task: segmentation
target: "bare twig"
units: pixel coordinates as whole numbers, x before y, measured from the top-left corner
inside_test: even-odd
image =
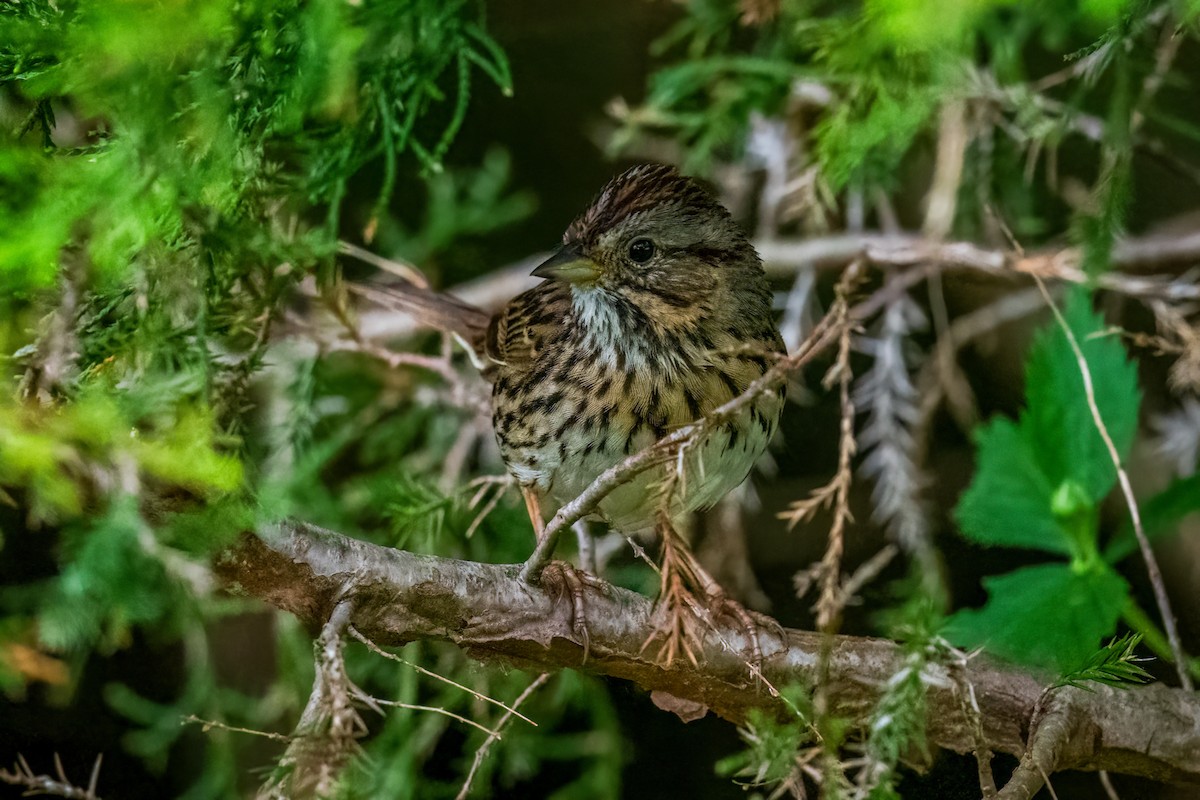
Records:
[[[515,706],[511,707],[496,699],[456,682],[451,679],[406,660],[395,654],[385,651],[351,625],[348,629],[349,634],[378,655],[405,665],[422,674],[457,688],[484,702],[489,703],[504,709],[507,715],[514,715],[533,726],[538,727],[534,721],[516,711]]]
[[[970,137],[967,120],[967,103],[959,96],[946,101],[941,108],[935,164],[931,188],[927,196],[927,207],[922,229],[926,235],[935,240],[943,239],[950,231],[954,221],[959,190],[962,180],[965,153]]]
[[[468,503],[468,508],[479,508],[464,534],[464,538],[470,539],[489,514],[494,510],[504,496],[507,489],[515,484],[515,480],[510,474],[501,476],[483,476],[472,481],[468,486],[473,487],[478,486],[477,491]],[[485,497],[489,498],[484,502]]]
[[[441,715],[473,727],[489,735],[495,732],[479,723],[447,709],[439,707],[404,702],[373,697],[372,700],[380,706],[399,708],[407,710],[427,712]]]
[[[549,673],[542,673],[530,683],[514,701],[512,705],[498,721],[494,729],[480,746],[476,752],[472,765],[455,800],[465,800],[468,796],[471,785],[478,770],[486,757],[488,751],[493,743],[500,738],[500,732],[514,715],[528,720],[525,716],[519,714],[516,710],[523,702],[549,679]]]
[[[993,331],[1005,324],[1030,315],[1045,307],[1039,289],[1032,287],[1002,297],[994,302],[956,318],[939,338],[930,356],[925,362],[917,381],[921,399],[920,420],[915,427],[918,450],[917,461],[922,461],[933,416],[944,399],[951,414],[963,430],[969,430],[977,420],[974,395],[956,362],[958,352],[964,345]]]
[[[1082,376],[1085,395],[1093,421],[1104,443],[1117,474],[1119,484],[1129,511],[1135,534],[1151,583],[1156,601],[1171,648],[1181,686],[1188,691],[1192,690],[1193,684],[1188,668],[1188,660],[1182,646],[1171,605],[1157,560],[1144,529],[1138,504],[1127,472],[1100,412],[1095,395],[1095,389],[1091,373],[1078,341],[1040,277],[1035,276],[1041,292],[1071,348]]]
[[[293,737],[284,734],[230,725],[219,721],[204,719],[196,715],[192,714],[181,718],[181,724],[198,724],[205,733],[213,729],[223,730],[228,732],[248,734],[286,743],[291,743]]]
[[[1170,4],[1164,4],[1146,17],[1149,24],[1163,23],[1158,45],[1155,50],[1155,66],[1144,78],[1140,94],[1130,119],[1130,135],[1134,135],[1142,126],[1146,117],[1146,112],[1164,81],[1178,53],[1179,47],[1185,37],[1178,32],[1176,19],[1172,18]]]
[[[66,776],[60,757],[55,752],[54,757],[56,779],[34,772],[24,757],[18,754],[13,771],[0,769],[0,781],[12,785],[26,787],[23,796],[50,795],[76,800],[100,800],[96,792],[103,755],[98,754],[93,766],[88,785],[85,789],[74,785]]]
[[[421,288],[429,288],[429,284],[423,273],[411,263],[385,258],[346,241],[338,241],[338,252],[344,254],[382,270],[398,276]]]
[[[975,688],[968,675],[968,655],[951,648],[952,658],[945,664],[954,682],[961,710],[970,728],[972,736],[973,751],[977,764],[980,787],[984,800],[990,800],[998,794],[991,766],[993,754],[984,733],[984,725]]]
[[[354,700],[368,700],[353,684],[346,673],[343,655],[343,635],[351,620],[354,610],[352,601],[344,597],[334,603],[315,645],[315,679],[307,704],[274,773],[259,789],[257,797],[267,799],[322,797],[330,796],[345,765],[361,750],[357,740],[367,733],[366,725],[354,707]]]
[[[1112,783],[1107,770],[1100,770],[1098,773],[1099,780],[1108,800],[1121,800]]]
[[[856,596],[862,588],[876,578],[891,562],[900,551],[895,545],[887,544],[861,565],[845,579],[840,589],[841,595],[839,603],[843,606],[856,602]]]
[[[834,487],[830,496],[835,506],[826,549],[821,563],[820,580],[820,595],[816,604],[818,629],[832,635],[839,626],[843,609],[841,585],[841,560],[844,549],[844,536],[846,527],[853,519],[849,506],[849,493],[853,479],[852,460],[857,449],[854,433],[855,408],[850,392],[853,376],[849,361],[854,327],[849,318],[850,296],[859,280],[859,269],[857,264],[850,267],[839,283],[837,300],[834,308],[835,324],[840,330],[838,353],[834,365],[824,378],[827,385],[837,382],[839,389],[839,401],[841,416],[839,432],[839,456],[836,474],[830,486]]]
[[[1035,270],[1045,277],[1080,283],[1090,280],[1079,267],[1080,254],[1077,248],[1049,249],[1018,258],[1007,250],[993,249],[970,242],[936,242],[916,233],[867,231],[801,239],[773,238],[754,241],[768,275],[774,278],[794,276],[799,266],[819,270],[840,269],[860,257],[875,266],[892,267],[932,264],[945,268],[958,268],[1002,276]],[[1200,231],[1192,230],[1181,233],[1157,234],[1122,240],[1115,245],[1111,270],[1099,279],[1103,288],[1136,297],[1159,297],[1174,302],[1200,299],[1200,287],[1192,280],[1146,277],[1130,273],[1169,269],[1200,261]],[[515,295],[538,283],[528,273],[545,255],[537,254],[516,264],[493,271],[486,276],[450,290],[461,301],[488,310],[497,309]],[[364,339],[376,341],[410,335],[421,329],[415,320],[385,304],[383,309],[362,311],[358,327]]]

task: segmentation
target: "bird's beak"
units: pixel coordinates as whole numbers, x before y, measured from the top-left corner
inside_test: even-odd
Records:
[[[532,271],[532,275],[536,277],[567,282],[576,285],[585,285],[594,283],[599,275],[599,269],[595,262],[584,255],[578,244],[569,244],[561,247],[549,258]]]

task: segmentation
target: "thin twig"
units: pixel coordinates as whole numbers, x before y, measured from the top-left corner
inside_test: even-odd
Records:
[[[830,782],[840,785],[846,782],[845,766],[840,762],[834,737],[828,735],[833,712],[830,694],[830,678],[834,638],[841,621],[845,598],[841,588],[841,562],[844,549],[844,531],[852,517],[849,507],[849,492],[853,479],[852,460],[857,448],[854,432],[855,409],[850,390],[853,375],[850,364],[851,345],[856,327],[851,318],[850,298],[862,277],[862,261],[855,261],[845,272],[838,283],[835,301],[830,313],[833,318],[833,328],[838,331],[838,351],[833,365],[826,374],[823,383],[828,390],[835,382],[839,385],[840,417],[838,466],[834,477],[827,486],[814,492],[809,498],[793,503],[792,511],[780,514],[794,521],[813,514],[819,505],[833,505],[833,517],[824,554],[817,569],[819,596],[816,603],[817,627],[823,635],[818,660],[816,686],[814,692],[815,725],[822,742],[820,750],[822,781],[828,792]]]
[[[385,651],[351,625],[348,629],[351,636],[358,640],[378,655],[405,665],[422,674],[457,688],[484,702],[490,703],[503,709],[509,714],[514,715],[533,726],[538,727],[535,722],[502,702],[459,683],[451,679],[408,661],[395,654]]]
[[[983,719],[974,685],[968,676],[967,667],[968,655],[950,647],[952,658],[947,661],[946,668],[954,682],[962,711],[971,730],[973,742],[973,752],[977,762],[978,778],[983,800],[990,800],[997,795],[997,788],[991,766],[993,754],[983,731]]]
[[[390,700],[374,697],[373,701],[381,706],[385,706],[417,711],[424,711],[439,714],[476,728],[485,733],[492,735],[494,731],[479,723],[447,709],[439,707],[408,703],[400,701]]]
[[[181,718],[181,724],[199,724],[204,732],[214,729],[224,730],[229,732],[249,734],[270,739],[274,741],[289,743],[293,740],[292,736],[278,733],[229,725],[219,721],[205,719],[193,714]]]
[[[1130,514],[1136,538],[1145,563],[1156,601],[1171,648],[1181,686],[1188,691],[1193,690],[1193,683],[1187,668],[1188,663],[1178,632],[1176,622],[1158,563],[1145,531],[1137,501],[1127,472],[1122,464],[1120,455],[1112,439],[1098,407],[1092,375],[1077,339],[1050,294],[1040,276],[1035,276],[1039,289],[1070,345],[1083,379],[1085,395],[1093,421],[1104,443],[1117,473],[1118,481]]]
[[[849,506],[849,493],[853,479],[852,460],[857,448],[854,432],[855,407],[850,392],[853,375],[850,365],[851,342],[854,328],[849,319],[849,295],[857,281],[855,265],[851,266],[840,283],[837,311],[839,318],[836,324],[841,328],[838,352],[835,363],[826,376],[826,384],[836,380],[839,386],[839,402],[841,413],[839,436],[839,456],[836,476],[830,485],[835,488],[831,495],[834,505],[834,510],[826,550],[821,563],[820,584],[820,595],[816,604],[818,629],[830,635],[836,631],[842,610],[842,593],[839,589],[841,580],[841,561],[844,550],[844,534],[847,524],[853,521]]]
[[[851,604],[860,590],[868,583],[875,579],[899,553],[899,548],[892,544],[887,544],[869,559],[861,564],[853,573],[848,576],[841,586],[839,603],[843,606]]]
[[[514,701],[511,708],[504,706],[509,709],[500,719],[476,752],[472,765],[455,800],[464,800],[468,795],[470,787],[476,774],[493,742],[500,738],[500,732],[514,715],[527,720],[529,719],[515,711],[528,697],[548,680],[550,673],[541,673]]]
[[[76,800],[100,800],[96,792],[103,755],[98,754],[93,766],[87,789],[73,785],[66,775],[60,758],[56,752],[54,758],[56,778],[34,773],[24,756],[19,754],[13,771],[0,769],[0,781],[12,785],[26,787],[23,796],[50,795]]]
[[[387,258],[378,255],[358,246],[343,240],[338,242],[338,252],[344,254],[382,270],[398,276],[421,288],[429,288],[428,280],[420,270],[410,263]]]
[[[1137,103],[1131,115],[1129,132],[1131,136],[1140,129],[1146,117],[1146,110],[1161,87],[1178,53],[1179,47],[1185,37],[1179,34],[1176,22],[1171,15],[1170,4],[1165,3],[1146,18],[1148,23],[1155,24],[1161,19],[1165,20],[1160,35],[1159,43],[1155,50],[1155,64],[1153,70],[1145,76]]]
[[[1122,800],[1116,791],[1111,781],[1108,771],[1101,769],[1098,773],[1099,780],[1109,800]]]
[[[1083,284],[1094,280],[1079,269],[1080,251],[1076,248],[1038,250],[1016,259],[1011,252],[965,241],[935,242],[916,233],[897,231],[868,231],[807,238],[773,238],[754,241],[769,278],[794,277],[799,268],[818,270],[840,269],[860,257],[878,267],[907,267],[928,263],[943,268],[959,268],[1003,276],[1036,270],[1044,276]],[[1200,230],[1186,230],[1181,233],[1161,233],[1117,241],[1112,256],[1112,270],[1099,278],[1102,288],[1135,297],[1159,297],[1175,302],[1200,299],[1200,286],[1195,281],[1147,276],[1130,273],[1176,267],[1200,260]],[[541,258],[535,256],[449,290],[460,302],[492,310],[537,283],[528,272]],[[423,327],[407,313],[399,313],[383,298],[378,299],[383,308],[363,310],[358,328],[365,339],[376,341],[412,335]]]

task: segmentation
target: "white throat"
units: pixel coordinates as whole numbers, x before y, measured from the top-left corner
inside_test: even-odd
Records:
[[[571,287],[572,298],[578,324],[583,330],[585,345],[609,366],[615,368],[619,360],[618,353],[623,353],[625,370],[642,368],[650,363],[650,356],[642,335],[626,328],[631,322],[627,314],[623,319],[616,305],[622,301],[614,298],[608,290],[600,287]]]

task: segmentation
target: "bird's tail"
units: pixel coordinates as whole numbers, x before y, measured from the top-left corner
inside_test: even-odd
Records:
[[[455,336],[477,354],[483,352],[486,334],[490,321],[490,315],[482,309],[448,294],[429,289],[402,279],[394,285],[386,287],[352,283],[348,284],[350,291],[384,307],[407,314],[413,318],[419,326],[445,332]]]

